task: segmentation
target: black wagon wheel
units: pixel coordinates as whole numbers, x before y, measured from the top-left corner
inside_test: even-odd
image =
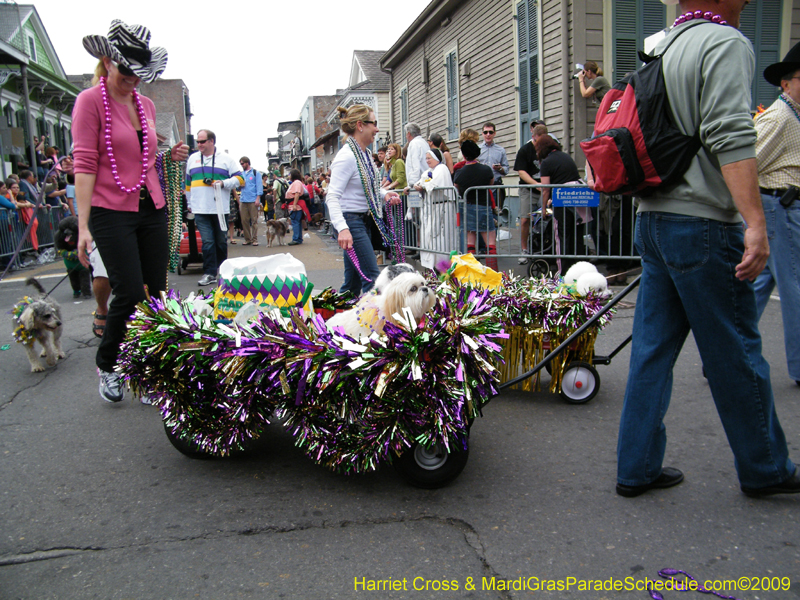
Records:
[[[251,439],[244,447],[237,449],[233,449],[230,454],[224,457],[205,450],[197,443],[185,432],[174,432],[173,428],[164,423],[165,432],[170,443],[180,452],[189,458],[205,460],[210,459],[232,458],[242,456],[248,453],[256,443],[257,438]]]
[[[469,455],[469,449],[448,449],[442,444],[438,443],[429,448],[417,443],[392,462],[396,470],[407,482],[416,487],[428,489],[433,489],[445,486],[456,478],[463,470],[467,463]]]

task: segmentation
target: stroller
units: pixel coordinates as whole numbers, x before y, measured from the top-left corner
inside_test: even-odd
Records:
[[[550,255],[555,252],[553,232],[554,228],[553,210],[540,208],[530,214],[531,218],[531,225],[528,240],[528,253],[533,257],[528,266],[528,276],[536,278],[549,275],[552,269],[549,261],[544,258],[534,258],[538,255]]]

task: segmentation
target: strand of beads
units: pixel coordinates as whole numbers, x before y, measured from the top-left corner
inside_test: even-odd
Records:
[[[404,234],[402,216],[402,204],[392,205],[387,202],[385,209],[386,219],[388,223],[392,246],[393,261],[397,263],[405,262],[404,251]]]
[[[112,167],[112,172],[115,182],[120,189],[126,193],[129,194],[139,191],[144,185],[146,180],[148,160],[149,154],[147,121],[143,106],[138,93],[134,90],[132,94],[139,118],[143,135],[142,154],[142,172],[138,183],[132,187],[125,187],[121,181],[112,145],[111,132],[111,110],[108,95],[105,77],[100,77],[100,86],[105,116],[105,140],[107,153]]]
[[[365,276],[361,269],[355,249],[352,247],[347,250],[348,255],[352,262],[362,279],[368,282],[372,282],[372,280]]]
[[[674,22],[672,27],[675,27],[692,20],[703,19],[722,25],[727,25],[727,22],[719,14],[715,14],[709,11],[694,10],[696,11],[690,11],[679,16]]]
[[[156,155],[155,167],[159,177],[159,181],[166,202],[168,219],[169,243],[169,253],[168,272],[175,272],[179,261],[179,248],[182,235],[181,204],[181,163],[173,160],[170,154],[171,150]]]

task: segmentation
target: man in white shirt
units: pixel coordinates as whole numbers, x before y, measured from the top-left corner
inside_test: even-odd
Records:
[[[195,140],[200,150],[189,157],[186,169],[186,186],[185,193],[189,212],[194,213],[197,228],[200,232],[203,244],[203,262],[204,276],[197,282],[201,286],[216,283],[217,271],[221,263],[227,259],[227,227],[221,228],[218,214],[228,215],[230,211],[230,190],[245,185],[240,167],[233,158],[224,153],[215,151],[216,136],[211,130],[200,129]],[[221,198],[218,205],[216,190],[225,189],[225,193],[220,194]]]

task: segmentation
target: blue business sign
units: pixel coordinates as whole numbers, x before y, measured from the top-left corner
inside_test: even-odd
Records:
[[[595,207],[599,206],[600,193],[587,188],[575,188],[567,187],[565,188],[553,188],[553,206],[564,207]]]

